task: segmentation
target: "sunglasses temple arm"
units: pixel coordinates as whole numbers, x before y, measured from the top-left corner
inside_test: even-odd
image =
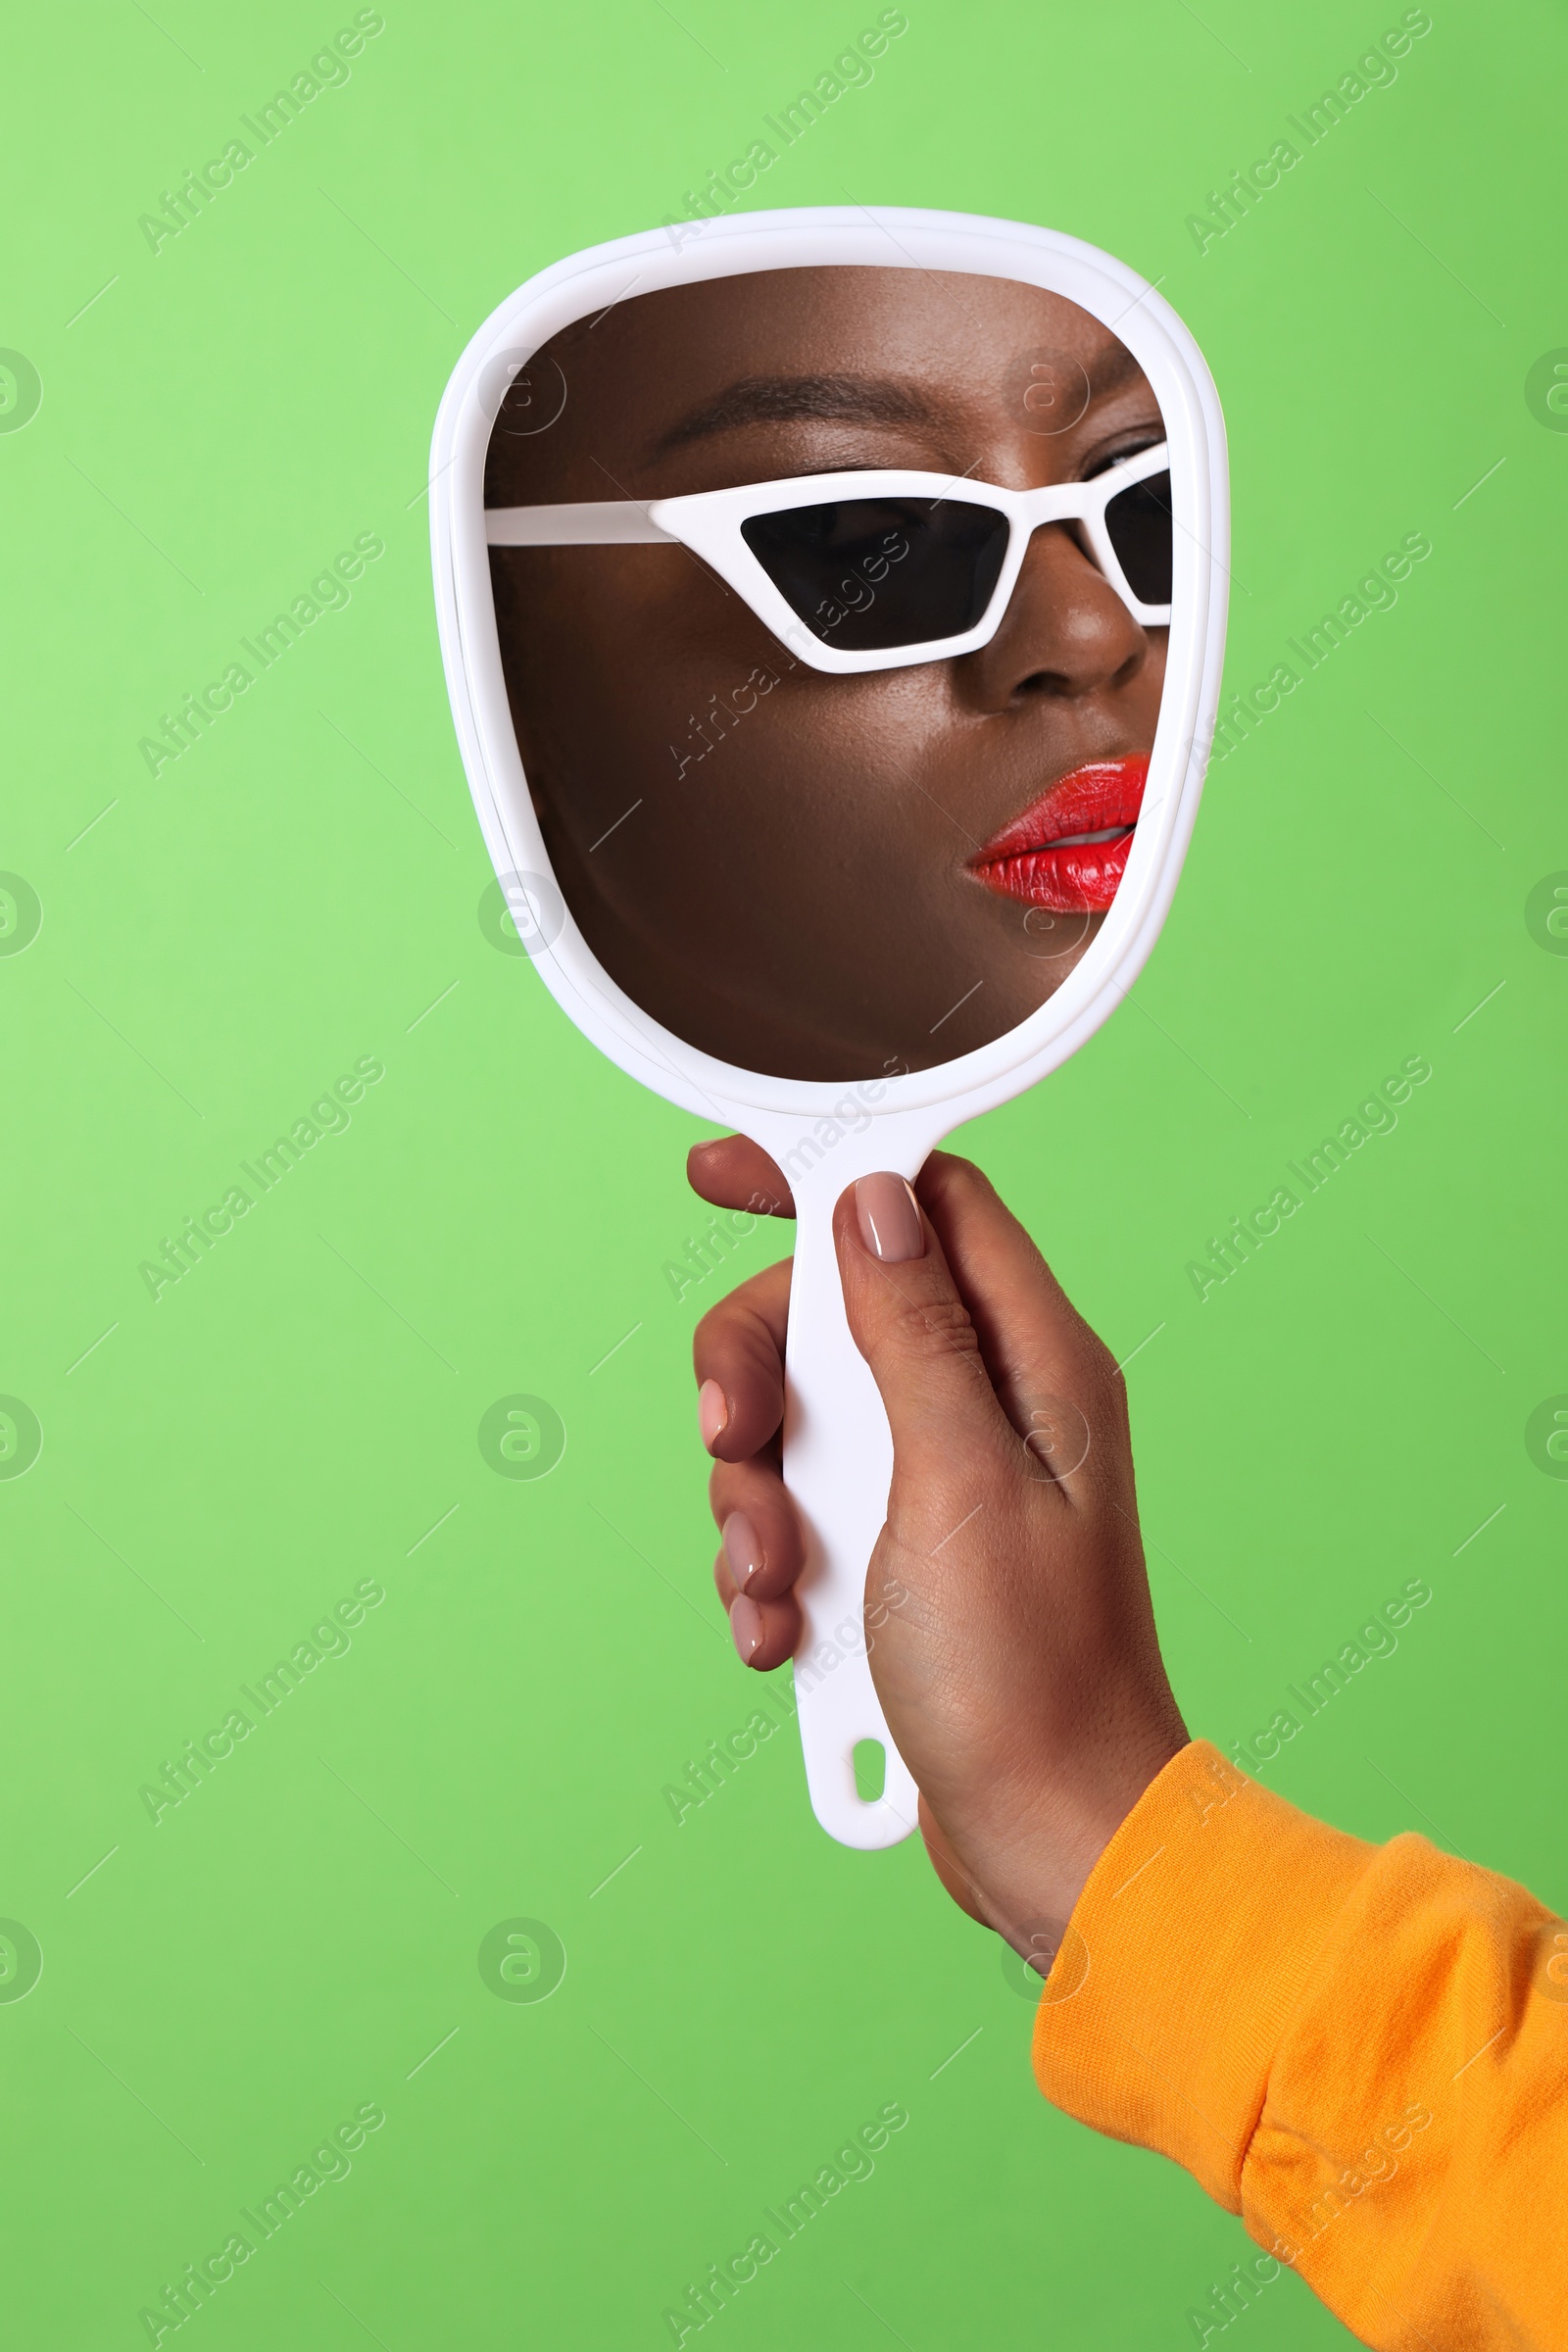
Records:
[[[579,546],[675,543],[673,534],[658,526],[645,507],[632,501],[486,509],[486,536],[490,546]]]

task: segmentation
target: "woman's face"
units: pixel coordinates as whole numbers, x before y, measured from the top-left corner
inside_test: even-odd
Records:
[[[724,1062],[792,1078],[845,1082],[946,1061],[1004,1034],[1054,994],[1092,942],[1120,878],[1158,713],[1166,633],[1136,622],[1068,523],[1036,530],[1001,628],[978,652],[903,668],[829,676],[801,663],[696,556],[677,545],[492,550],[498,625],[517,741],[559,884],[592,951],[624,992],[663,1026]],[[501,410],[486,465],[487,506],[640,500],[864,467],[914,468],[1021,490],[1091,477],[1164,437],[1145,376],[1112,333],[1065,299],[1005,280],[906,269],[823,268],[755,273],[629,299],[557,336]],[[559,394],[565,405],[547,430],[528,429]]]

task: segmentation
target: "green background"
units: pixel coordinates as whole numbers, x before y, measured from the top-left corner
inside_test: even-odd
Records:
[[[730,2347],[1174,2344],[1248,2241],[1185,2176],[1048,2109],[1027,2065],[1029,2014],[990,1940],[941,1898],[917,1844],[865,1858],[830,1844],[808,1816],[793,1732],[677,1827],[662,1789],[754,1706],[714,1608],[687,1338],[728,1274],[674,1298],[662,1269],[700,1228],[681,1163],[696,1127],[602,1062],[476,921],[487,871],[453,740],[431,616],[423,480],[433,410],[462,343],[499,299],[559,253],[661,220],[876,17],[834,0],[776,10],[625,0],[588,12],[396,1],[352,70],[156,256],[137,223],[353,13],[105,3],[16,28],[7,140],[13,229],[0,339],[38,369],[42,408],[0,441],[9,657],[1,861],[39,895],[42,931],[0,964],[8,1123],[0,1385],[39,1417],[42,1455],[1,1489],[7,1831],[0,1904],[43,1948],[37,1987],[0,2009],[8,2169],[7,2342],[103,2350],[147,2340],[137,2315],[366,2100],[388,2120],[191,2324],[218,2347],[664,2342],[662,2312],[891,2099],[909,2126],[714,2325]],[[1161,284],[1209,356],[1230,427],[1237,532],[1229,683],[1250,686],[1405,532],[1428,533],[1432,557],[1212,777],[1177,906],[1134,1001],[1063,1073],[964,1134],[1100,1329],[1129,1367],[1152,1572],[1167,1657],[1190,1723],[1223,1742],[1251,1731],[1408,1576],[1434,1600],[1271,1769],[1274,1787],[1371,1838],[1415,1826],[1568,1903],[1561,1840],[1562,1485],[1530,1458],[1525,1421],[1568,1382],[1551,1241],[1562,1167],[1558,1026],[1568,965],[1526,926],[1529,892],[1568,864],[1545,605],[1561,584],[1563,436],[1525,398],[1532,364],[1568,342],[1555,242],[1565,37],[1557,11],[1433,6],[1433,30],[1235,229],[1200,252],[1186,220],[1399,18],[1372,7],[908,5],[909,29],[760,183],[754,202],[931,204],[1054,224],[1106,246]],[[1434,1076],[1245,1272],[1199,1302],[1185,1265],[1408,1054]],[[137,742],[363,531],[387,553],[201,741],[152,778]],[[386,1066],[353,1114],[156,1304],[137,1267],[362,1054]],[[366,1577],[386,1599],[184,1804],[152,1823],[137,1791]],[[568,1437],[549,1478],[498,1478],[477,1448],[481,1414],[513,1392],[547,1398]],[[563,1941],[565,1981],[542,2003],[494,1998],[477,1966],[486,1934],[522,1915]],[[1243,2323],[1257,2346],[1348,2340],[1290,2276]]]

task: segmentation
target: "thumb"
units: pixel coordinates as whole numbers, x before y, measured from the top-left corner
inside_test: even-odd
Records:
[[[958,1486],[1016,1453],[1018,1442],[991,1385],[974,1323],[960,1295],[940,1239],[907,1182],[894,1173],[864,1176],[843,1194],[835,1208],[834,1229],[848,1322],[880,1391],[894,1440],[897,1479],[909,1481],[941,1515],[954,1499]]]

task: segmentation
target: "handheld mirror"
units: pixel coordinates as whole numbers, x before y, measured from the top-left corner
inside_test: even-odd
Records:
[[[885,1513],[892,1450],[879,1396],[846,1326],[831,1235],[832,1204],[853,1179],[882,1169],[911,1177],[951,1128],[1033,1085],[1084,1043],[1129,992],[1168,909],[1193,824],[1218,694],[1226,610],[1228,509],[1223,418],[1203,358],[1171,308],[1128,267],[1075,239],[1028,225],[942,213],[854,208],[752,214],[626,237],[555,263],[502,304],[466,349],[437,415],[430,486],[436,604],[452,710],[482,831],[518,935],[562,1009],[620,1067],[678,1105],[753,1138],[787,1174],[797,1213],[783,1467],[807,1533],[796,1695],[811,1804],[824,1829],[849,1846],[883,1847],[914,1828],[916,1790],[882,1723],[861,1631],[865,1569]],[[868,1740],[884,1750],[883,1793],[858,1796],[854,1754]]]

